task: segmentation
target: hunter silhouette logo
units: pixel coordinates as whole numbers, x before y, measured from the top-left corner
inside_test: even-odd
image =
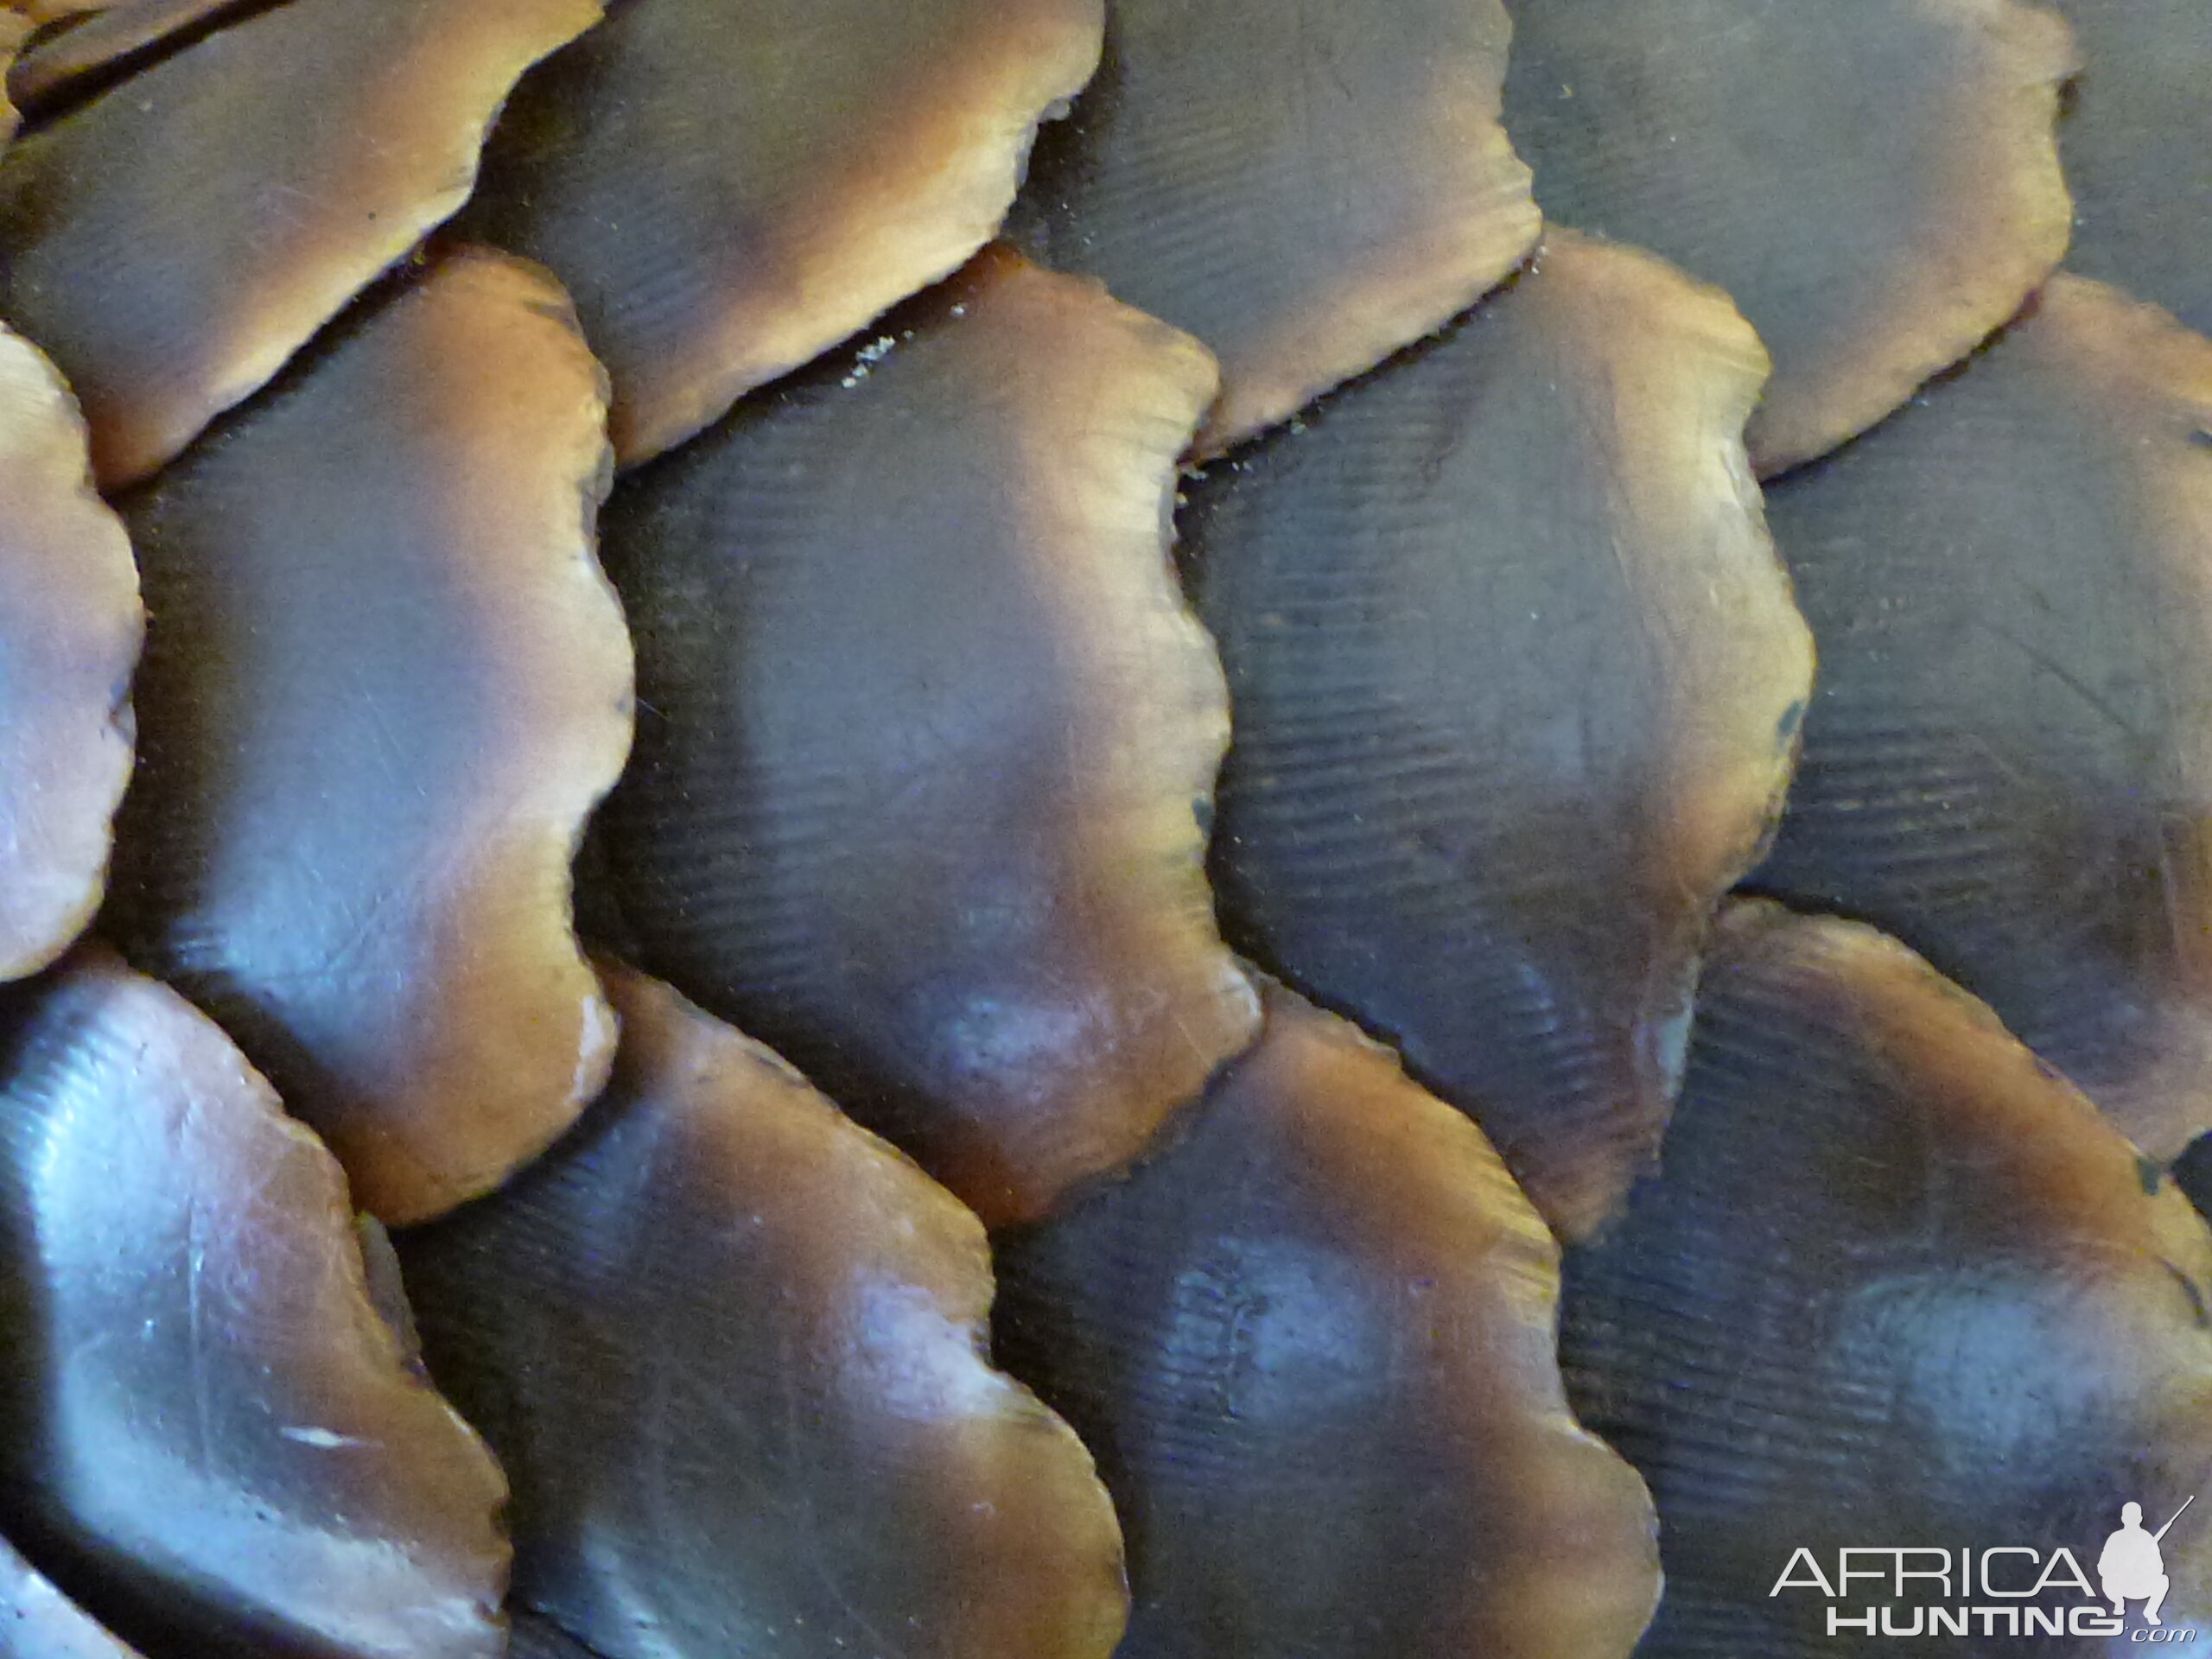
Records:
[[[2130,1501],[2122,1507],[2122,1528],[2110,1535],[2099,1557],[2098,1572],[2103,1592],[2115,1615],[2125,1617],[2126,1602],[2140,1599],[2146,1603],[2142,1613],[2149,1626],[2161,1625],[2159,1612],[2171,1585],[2164,1571],[2160,1543],[2167,1532],[2195,1501],[2193,1494],[2155,1534],[2143,1530],[2141,1505]]]

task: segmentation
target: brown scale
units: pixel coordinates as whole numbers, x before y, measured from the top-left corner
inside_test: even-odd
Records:
[[[2013,0],[1508,0],[1516,29],[1504,105],[1512,139],[1535,169],[1537,197],[1550,219],[1643,245],[1728,290],[1774,354],[1775,374],[1747,435],[1755,465],[1767,475],[1833,448],[1897,408],[1929,376],[1961,358],[2017,309],[2065,251],[2071,210],[2052,132],[2061,86],[2076,66],[2065,27],[2047,10]]]
[[[2049,285],[2033,314],[1891,423],[1769,493],[1771,524],[1821,648],[1822,671],[1783,830],[1758,884],[1782,897],[1865,918],[1893,932],[1998,1012],[2012,1031],[2085,1089],[2147,1153],[2166,1160],[2212,1124],[2212,895],[2205,874],[2212,851],[2212,343],[2111,289],[2063,276]]]
[[[1046,133],[1018,216],[1020,238],[1054,267],[1101,276],[1116,296],[1200,338],[1222,361],[1223,391],[1197,441],[1200,454],[1217,454],[1443,324],[1498,282],[1531,248],[1540,226],[1525,166],[1513,154],[1498,118],[1510,29],[1499,0],[1110,0],[1105,65],[1065,125]]]
[[[2101,1549],[2133,1501],[2154,1529],[2212,1474],[2212,1237],[2177,1191],[2147,1176],[2133,1147],[1976,1004],[1895,942],[1859,925],[1751,903],[1725,915],[1705,973],[1688,1075],[1661,1169],[1603,1241],[1569,1257],[1562,1313],[1561,1357],[1578,1414],[1638,1465],[1658,1503],[1668,1588],[1643,1659],[1796,1659],[1821,1654],[2000,1651],[1956,1639],[1924,1648],[1828,1633],[1828,1609],[1856,1619],[1878,1601],[1901,1629],[1924,1607],[1997,1605],[1993,1597],[1922,1583],[1904,1601],[1863,1580],[1832,1601],[1815,1587],[1774,1592],[1802,1548],[1834,1586],[1840,1548],[2069,1550],[2094,1585]],[[2191,1517],[2164,1541],[2170,1626],[2212,1621],[2212,1529]],[[2023,1651],[2103,1655],[2123,1648],[2080,1637]],[[2010,1605],[2065,1606],[2099,1599],[2075,1588]],[[2020,1586],[2016,1557],[1990,1569],[2000,1587]]]
[[[119,0],[10,0],[9,9],[27,18],[36,25],[44,25],[80,15],[98,12],[117,3]]]
[[[91,95],[110,81],[146,66],[159,56],[171,54],[207,29],[245,13],[265,9],[280,0],[123,0],[122,3],[82,13],[63,28],[44,31],[5,74],[8,94],[34,120],[44,120],[60,109]]]
[[[0,10],[0,70],[11,79],[23,48],[35,32],[36,26],[31,19],[16,11]],[[0,95],[0,149],[3,149],[17,130],[21,118],[20,101],[11,95]]]
[[[2060,135],[2063,159],[2078,209],[2068,267],[2084,276],[2109,282],[2173,312],[2193,329],[2212,334],[2212,9],[2199,0],[2052,0],[2071,25],[2081,49],[2083,69]]]
[[[607,477],[603,383],[557,290],[541,271],[499,255],[463,251],[399,289],[125,505],[156,619],[139,681],[142,761],[119,832],[116,922],[134,959],[180,985],[224,1022],[345,1161],[361,1204],[388,1221],[417,1220],[488,1188],[556,1137],[601,1086],[613,1045],[613,1024],[569,931],[569,862],[582,820],[620,771],[630,733],[630,654],[615,599],[592,558],[591,518]]]
[[[745,392],[815,358],[892,306],[957,268],[993,237],[1014,197],[1036,125],[1083,86],[1099,59],[1100,0],[632,0],[524,86],[499,124],[470,224],[472,233],[546,263],[569,289],[615,386],[612,432],[622,462],[638,462],[700,431]]]
[[[992,1279],[983,1230],[974,1217],[893,1150],[852,1123],[776,1057],[645,977],[618,969],[608,978],[625,1033],[613,1084],[575,1134],[499,1194],[399,1242],[432,1370],[504,1458],[513,1478],[518,1603],[559,1628],[533,1630],[523,1651],[571,1653],[564,1632],[604,1659],[723,1659],[739,1652],[801,1659],[892,1652],[918,1659],[1107,1659],[1126,1611],[1119,1538],[1110,1504],[1075,1435],[983,1357]]]
[[[84,947],[47,977],[0,991],[0,1525],[103,1624],[155,1653],[328,1659],[493,1659],[503,1645],[496,1615],[509,1554],[494,1523],[505,1485],[482,1446],[412,1369],[400,1340],[372,1306],[339,1166],[208,1020],[99,947]]]
[[[1001,1239],[998,1351],[1096,1449],[1128,1533],[1134,1609],[1122,1659],[1625,1659],[1649,1618],[1660,1589],[1650,1503],[1628,1468],[1569,1416],[1553,1354],[1558,1249],[1478,1130],[1408,1081],[1389,1053],[1287,993],[1273,994],[1262,1041],[1225,1073],[1166,1149],[1055,1218]]]
[[[130,683],[144,627],[131,551],[121,522],[91,491],[84,428],[67,391],[44,358],[22,340],[0,329],[0,979],[19,977],[50,963],[88,921],[102,894],[110,849],[111,819],[131,769]]]
[[[0,157],[0,315],[53,355],[82,401],[92,429],[94,470],[109,489],[143,479],[183,449],[212,418],[261,387],[317,329],[466,198],[485,127],[523,69],[595,20],[597,0],[293,0],[200,41],[9,148]]]
[[[1175,588],[1165,551],[1176,459],[1215,389],[1211,363],[1195,344],[1080,279],[1046,274],[999,251],[887,322],[877,340],[820,365],[617,490],[605,520],[605,550],[639,641],[642,715],[637,760],[609,808],[609,861],[647,966],[801,1065],[841,1104],[910,1152],[990,1224],[1044,1212],[1071,1183],[1120,1167],[1254,1031],[1252,993],[1213,929],[1200,826],[1228,727],[1214,652]]]
[[[1571,1236],[1596,1227],[1654,1153],[1676,1080],[1700,942],[1713,903],[1756,860],[1784,787],[1811,671],[1809,644],[1762,524],[1739,435],[1766,370],[1760,346],[1723,296],[1634,251],[1554,231],[1531,271],[1440,341],[1340,395],[1311,420],[1209,474],[1184,522],[1198,607],[1222,645],[1236,715],[1212,860],[1230,937],[1265,965],[1398,1045],[1425,1084],[1478,1120],[1549,1222]]]

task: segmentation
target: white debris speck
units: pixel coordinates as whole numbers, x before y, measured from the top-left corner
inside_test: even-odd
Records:
[[[283,1438],[302,1444],[324,1449],[365,1445],[365,1441],[318,1427],[284,1426],[280,1431]]]

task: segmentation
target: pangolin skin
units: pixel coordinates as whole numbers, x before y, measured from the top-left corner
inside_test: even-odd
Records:
[[[143,479],[176,455],[218,415],[254,392],[355,295],[404,256],[468,196],[485,130],[522,71],[598,18],[598,0],[292,0],[213,34],[0,152],[0,313],[57,361],[85,407],[97,477],[111,490]]]
[[[1984,354],[1849,449],[1770,491],[1770,518],[1823,655],[1787,817],[1757,885],[1792,902],[1861,918],[1895,934],[1996,1011],[2021,1039],[2082,1086],[2147,1154],[2165,1160],[2212,1125],[2212,887],[2205,876],[2212,850],[2212,343],[2117,290],[2063,276]]]
[[[111,922],[139,961],[189,985],[338,1141],[360,1193],[395,1222],[442,1373],[515,1464],[524,1580],[502,1629],[501,1484],[483,1448],[423,1386],[398,1255],[236,1052],[175,995],[93,945],[53,965],[101,888],[108,817],[130,766],[129,547],[85,478],[85,434],[38,353],[0,332],[0,1650],[15,1659],[1106,1659],[1125,1601],[1116,1521],[1066,1427],[988,1368],[990,1267],[976,1217],[750,1042],[669,988],[583,969],[567,925],[579,822],[619,766],[629,659],[590,553],[610,396],[540,270],[485,252],[428,248],[512,88],[470,233],[541,256],[574,289],[639,472],[615,513],[654,722],[609,839],[608,918],[960,1187],[1003,1233],[1007,1363],[1065,1408],[1096,1450],[1130,1527],[1135,1659],[1618,1659],[1657,1588],[1649,1507],[1630,1473],[1569,1414],[1553,1352],[1558,1253],[1573,1253],[1566,1352],[1575,1402],[1657,1488],[1674,1582],[1645,1659],[1794,1659],[1836,1648],[1765,1589],[1779,1551],[1911,1534],[2070,1542],[2086,1561],[2132,1497],[2156,1521],[2212,1464],[2211,1240],[2119,1137],[1901,947],[1717,895],[1758,855],[1796,742],[1808,644],[1766,556],[1741,433],[1833,648],[1796,817],[1766,880],[1799,897],[1886,918],[1998,1001],[2161,1160],[2212,1120],[2197,958],[2207,450],[2203,342],[2121,295],[2063,277],[1951,382],[1906,396],[2015,310],[2065,245],[2050,119],[2073,59],[2052,14],[2021,0],[1512,0],[1522,35],[1506,100],[1547,206],[1724,283],[1769,340],[1654,260],[1554,228],[1547,250],[1471,320],[1450,323],[1529,252],[1537,216],[1498,118],[1508,28],[1496,0],[18,0],[0,43],[35,129],[0,159],[0,313],[61,357],[92,416],[92,457],[147,549],[156,648],[147,667],[149,762],[126,823]],[[2205,324],[2201,10],[2182,0],[2054,0],[2078,27],[2089,76],[2063,131],[2084,232],[2073,263]],[[1215,868],[1237,942],[1397,1042],[1506,1161],[1382,1051],[1287,990],[1266,1015],[1206,918],[1198,859],[1225,728],[1218,677],[1163,578],[1178,454],[1235,457],[1192,490],[1195,586],[1229,653],[1239,724]],[[816,365],[834,343],[967,260],[995,231],[1044,133],[1012,233],[1198,345],[1065,279],[989,254]],[[2171,1625],[2212,1618],[2201,1537],[2169,1544]],[[1691,1027],[1688,1102],[1651,1168]]]
[[[1806,1549],[1834,1587],[1840,1548],[2031,1549],[2046,1559],[2063,1545],[2089,1573],[2130,1501],[2155,1529],[2202,1486],[2212,1465],[2212,1351],[2203,1312],[2212,1294],[2212,1232],[2082,1096],[2012,1038],[1989,1013],[1898,944],[1864,926],[1751,903],[1724,916],[1705,972],[1688,1077],[1662,1169],[1605,1238],[1569,1257],[1561,1316],[1560,1357],[1577,1414],[1639,1467],[1657,1500],[1668,1593],[1641,1652],[1655,1659],[1791,1658],[1914,1647],[1828,1630],[1830,1611],[1857,1618],[1875,1601],[1899,1629],[1936,1607],[1999,1603],[1923,1580],[1901,1600],[1865,1580],[1830,1599],[1792,1559]],[[2163,1544],[2172,1590],[2162,1617],[2180,1629],[2212,1620],[2212,1529],[2184,1522]],[[1988,1568],[2013,1605],[2050,1610],[2094,1600],[2075,1588],[2022,1599],[2017,1555]],[[2079,1633],[2043,1652],[2118,1656],[2141,1644]],[[1955,1633],[1922,1652],[1982,1651]]]
[[[1215,388],[1211,362],[1192,341],[1076,278],[1048,274],[996,250],[857,348],[828,359],[616,491],[605,519],[605,552],[638,639],[642,705],[638,757],[607,814],[609,861],[646,967],[793,1060],[845,1108],[909,1152],[990,1224],[1044,1213],[1073,1185],[1123,1166],[1255,1030],[1254,995],[1216,931],[1202,867],[1204,814],[1228,727],[1219,663],[1173,582],[1166,543],[1176,461]]]
[[[583,818],[620,771],[631,730],[631,655],[616,600],[593,558],[591,518],[607,479],[604,383],[557,289],[540,270],[486,251],[459,251],[395,290],[306,365],[125,505],[156,618],[140,681],[142,760],[119,832],[115,921],[135,962],[175,982],[219,1019],[340,1156],[363,1206],[394,1224],[431,1216],[495,1185],[565,1129],[605,1079],[614,1024],[569,931],[570,862]]]
[[[1219,454],[1446,323],[1497,283],[1529,252],[1540,229],[1527,168],[1510,148],[1498,117],[1510,28],[1497,0],[1114,0],[1103,68],[1065,124],[1046,131],[1016,218],[1016,238],[1052,267],[1099,276],[1116,296],[1197,336],[1220,359],[1224,385],[1195,444],[1201,455]]]
[[[105,947],[82,946],[48,976],[0,991],[0,1526],[105,1625],[155,1653],[335,1659],[496,1659],[508,1549],[494,1522],[506,1486],[481,1443],[408,1364],[401,1340],[373,1306],[340,1168],[213,1025],[172,992],[133,973]]]
[[[6,73],[9,96],[35,120],[46,120],[60,108],[86,99],[107,84],[172,54],[201,33],[240,15],[267,7],[272,0],[131,0],[127,3],[81,17],[67,29],[45,34]]]
[[[546,264],[568,287],[613,382],[613,440],[625,465],[648,459],[716,422],[740,396],[817,357],[894,305],[961,266],[994,236],[1014,199],[1037,126],[1082,88],[1099,62],[1102,0],[628,0],[523,89],[499,125],[469,222],[472,233]]]
[[[2170,311],[2200,334],[2212,334],[2212,10],[2195,0],[2050,0],[2070,24],[2082,50],[2082,71],[2060,132],[2062,156],[2078,211],[2067,269],[2108,283]]]
[[[893,1651],[917,1659],[1108,1659],[1126,1610],[1118,1533],[1109,1503],[1075,1435],[983,1357],[983,1327],[993,1286],[984,1235],[975,1217],[900,1155],[850,1122],[772,1054],[640,975],[610,967],[608,983],[625,1031],[613,1083],[577,1133],[501,1192],[399,1241],[432,1372],[484,1430],[513,1474],[518,1601],[606,1659],[720,1659],[739,1651],[816,1659]]]
[[[83,421],[53,366],[26,341],[0,327],[0,979],[19,978],[52,963],[90,919],[104,893],[114,815],[132,768],[131,677],[145,625],[130,547],[120,520],[92,491]]]
[[[11,10],[0,10],[0,69],[11,79],[19,61],[20,52],[34,32],[35,25],[23,15]],[[3,148],[19,128],[21,115],[19,101],[13,94],[12,86],[6,95],[0,95],[0,148]]]
[[[1096,1447],[1128,1532],[1134,1609],[1124,1659],[1625,1659],[1649,1617],[1659,1587],[1649,1501],[1627,1468],[1569,1416],[1553,1357],[1558,1248],[1478,1129],[1408,1080],[1390,1054],[1287,992],[1274,992],[1262,1041],[1227,1070],[1172,1143],[1135,1171],[1051,1219],[1001,1238],[997,1351]]]
[[[2061,260],[2072,213],[2054,136],[2062,86],[2078,65],[2066,27],[2054,13],[2024,0],[1508,0],[1516,31],[1504,99],[1508,130],[1535,170],[1537,198],[1549,219],[1642,245],[1727,290],[1774,354],[1775,375],[1749,425],[1748,447],[1763,476],[1786,470],[1872,426],[2007,319]]]
[[[1425,1084],[1477,1118],[1550,1224],[1572,1237],[1597,1227],[1654,1154],[1675,1084],[1700,939],[1713,906],[1756,860],[1779,804],[1811,675],[1810,644],[1764,528],[1740,435],[1766,370],[1759,344],[1724,297],[1638,252],[1554,231],[1530,272],[1438,341],[1333,399],[1309,421],[1208,474],[1182,521],[1196,601],[1223,649],[1235,715],[1211,861],[1230,937],[1263,965],[1399,1046]]]

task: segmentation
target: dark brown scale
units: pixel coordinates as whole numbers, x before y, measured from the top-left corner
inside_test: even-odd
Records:
[[[2212,889],[2207,887],[2212,748],[2212,343],[2101,285],[2062,276],[1987,352],[1849,449],[1770,492],[1770,519],[1821,648],[1821,672],[1787,818],[1758,885],[1785,898],[1865,918],[1891,931],[1996,1010],[2020,1038],[2079,1084],[2148,1154],[2168,1160],[2212,1124]]]
[[[1099,61],[1101,0],[631,0],[523,86],[499,126],[470,222],[473,233],[545,263],[568,287],[613,382],[613,440],[626,465],[649,458],[718,420],[741,395],[816,358],[898,302],[953,271],[992,238],[1014,198],[1036,126],[1081,89]]]
[[[90,946],[42,978],[0,992],[0,1526],[94,1617],[155,1655],[219,1654],[241,1659],[494,1659],[508,1550],[493,1522],[506,1488],[482,1445],[417,1376],[370,1298],[339,1166],[212,1025],[174,995]]]
[[[2177,1160],[2171,1173],[2174,1179],[2202,1215],[2212,1220],[2212,1135],[2200,1138],[2183,1157]]]
[[[578,1132],[499,1194],[399,1241],[433,1372],[492,1440],[513,1476],[518,1602],[560,1628],[533,1637],[536,1652],[569,1653],[566,1634],[607,1659],[823,1659],[876,1653],[919,1659],[1106,1659],[1121,1632],[1125,1606],[1118,1534],[1109,1501],[1073,1433],[982,1357],[983,1324],[993,1287],[984,1233],[974,1217],[894,1151],[849,1122],[772,1055],[639,975],[613,969],[608,984],[625,1029],[615,1078]]]
[[[2171,311],[2199,333],[2212,334],[2212,9],[2199,0],[2050,0],[2070,23],[2080,48],[2083,68],[2060,133],[2063,160],[2078,211],[2067,266],[2084,276],[2108,282]]]
[[[467,197],[485,127],[522,71],[599,16],[596,0],[290,0],[177,54],[0,153],[0,315],[55,359],[86,408],[97,475],[108,489],[140,480],[180,453],[213,418],[265,384],[297,348]]]
[[[120,824],[111,921],[134,960],[177,982],[224,1022],[345,1161],[361,1205],[392,1223],[429,1217],[495,1185],[564,1130],[605,1078],[613,1025],[569,928],[569,867],[582,819],[620,771],[630,734],[631,657],[615,598],[592,558],[591,516],[608,475],[603,382],[557,289],[537,268],[479,250],[454,254],[397,289],[289,379],[124,504],[156,618],[139,682],[142,761]]]
[[[1749,427],[1750,452],[1767,475],[1829,449],[1890,413],[1926,378],[1963,356],[2013,312],[2063,257],[2071,214],[2053,133],[2061,85],[2076,66],[2065,27],[2047,10],[2013,0],[1507,0],[1516,29],[1504,107],[1511,138],[1535,170],[1537,199],[1550,219],[1644,246],[1729,292],[1774,354],[1775,377]]]
[[[1808,642],[1763,529],[1739,436],[1766,367],[1756,339],[1720,296],[1635,252],[1553,232],[1533,271],[1433,346],[1341,395],[1311,423],[1211,473],[1185,518],[1199,609],[1222,645],[1236,714],[1212,864],[1231,936],[1263,964],[1401,1046],[1419,1077],[1480,1122],[1549,1222],[1572,1236],[1597,1226],[1654,1153],[1675,1083],[1700,938],[1713,904],[1755,861],[1783,788],[1810,673]]]
[[[1557,1248],[1478,1130],[1408,1080],[1389,1054],[1286,993],[1270,995],[1263,1040],[1224,1074],[1172,1146],[1056,1218],[1001,1239],[998,1350],[1095,1447],[1128,1530],[1135,1609],[1119,1659],[1618,1659],[1633,1647],[1658,1593],[1648,1499],[1618,1459],[1573,1422],[1553,1366]]]
[[[1214,389],[1212,365],[1193,342],[1079,279],[1046,274],[998,251],[895,319],[871,343],[820,365],[617,490],[605,520],[605,550],[639,644],[639,752],[607,816],[609,861],[647,966],[791,1058],[847,1109],[910,1152],[990,1224],[1042,1213],[1073,1183],[1122,1167],[1255,1028],[1252,993],[1215,931],[1202,868],[1203,814],[1228,727],[1218,664],[1168,571],[1165,538],[1177,458]]]
[[[1498,116],[1510,29],[1499,0],[1113,0],[1104,66],[1066,124],[1046,133],[1016,218],[1020,238],[1056,268],[1100,276],[1117,296],[1197,336],[1222,360],[1223,391],[1197,442],[1201,454],[1217,454],[1444,324],[1504,276],[1529,251],[1540,229],[1526,168],[1509,147]]]
[[[120,0],[12,0],[9,9],[42,27],[83,15],[95,13],[118,3]]]
[[[1568,1260],[1560,1351],[1576,1412],[1641,1469],[1658,1503],[1668,1593],[1641,1653],[1649,1659],[1804,1659],[1815,1655],[1985,1651],[1954,1638],[1923,1648],[1827,1629],[1831,1607],[1852,1619],[1884,1603],[1900,1628],[1929,1606],[1998,1605],[1998,1598],[1922,1581],[1904,1599],[1863,1580],[1832,1601],[1817,1588],[1775,1590],[1802,1548],[1833,1583],[1840,1548],[2031,1548],[2046,1559],[2064,1546],[2094,1584],[2100,1549],[2134,1501],[2154,1529],[2201,1489],[2212,1462],[2212,1236],[2177,1192],[2146,1176],[2136,1153],[2084,1099],[2010,1037],[1991,1014],[1897,944],[1862,926],[1751,903],[1725,915],[1705,971],[1688,1077],[1658,1176],[1639,1189],[1615,1229]],[[2212,1620],[2212,1529],[2187,1522],[2164,1540],[2170,1626]],[[2086,1656],[2121,1650],[2084,1634],[2018,1650]],[[2097,1601],[2075,1587],[2006,1605],[2049,1610]],[[2017,1556],[1991,1568],[2001,1588],[2018,1586]]]
[[[61,29],[44,32],[6,73],[8,95],[32,121],[42,120],[124,77],[175,51],[216,26],[285,0],[124,0],[119,3],[85,14]]]
[[[21,13],[0,10],[0,68],[11,76],[22,49],[35,34],[36,25]],[[18,130],[21,116],[18,99],[10,95],[0,95],[0,148],[3,148]]]

